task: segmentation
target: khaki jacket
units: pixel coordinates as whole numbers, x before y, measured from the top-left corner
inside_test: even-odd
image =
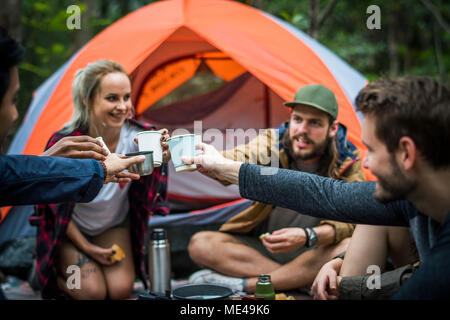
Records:
[[[289,169],[290,160],[287,151],[281,144],[281,137],[286,132],[288,123],[281,125],[278,131],[273,129],[267,129],[256,137],[246,144],[239,145],[233,149],[225,150],[222,153],[225,157],[233,160],[268,166],[273,166],[279,164],[281,168]],[[353,182],[364,181],[365,177],[361,166],[360,153],[350,142],[346,140],[346,128],[340,124],[340,132],[338,142],[341,159],[337,165],[339,174],[339,178],[348,182]],[[249,208],[234,216],[227,221],[220,227],[219,231],[234,233],[247,233],[267,218],[275,206],[255,201]],[[346,238],[351,236],[354,230],[355,226],[349,223],[345,223],[329,220],[322,220],[320,224],[328,224],[334,227],[335,231],[335,244]],[[341,152],[344,147],[346,152]]]

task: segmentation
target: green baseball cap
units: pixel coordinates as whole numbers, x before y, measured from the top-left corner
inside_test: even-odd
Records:
[[[324,86],[319,84],[311,84],[303,87],[298,90],[295,95],[294,101],[290,102],[285,102],[284,105],[290,107],[294,107],[299,104],[308,105],[314,107],[323,111],[331,115],[335,119],[337,119],[338,111],[338,105],[337,101],[333,92]]]

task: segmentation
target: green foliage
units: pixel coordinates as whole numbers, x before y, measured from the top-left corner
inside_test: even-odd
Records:
[[[450,34],[439,25],[435,34],[433,27],[437,20],[430,10],[419,0],[415,1],[405,0],[388,1],[376,0],[339,0],[331,13],[322,24],[319,31],[318,41],[322,43],[370,80],[382,75],[396,76],[418,74],[424,74],[439,77],[447,83],[450,79],[450,56],[449,52]],[[265,0],[262,9],[284,20],[307,34],[310,22],[309,11],[310,0]],[[379,5],[381,12],[381,30],[369,30],[365,24],[370,15],[366,13],[367,7],[371,5]],[[445,22],[450,26],[450,2],[442,0],[430,0]],[[395,49],[389,53],[389,32],[394,34]],[[324,10],[331,0],[320,0],[320,13]],[[439,65],[435,39],[440,43],[441,61]],[[254,1],[240,0],[240,2],[254,4]],[[398,71],[394,67],[394,60],[398,61]]]

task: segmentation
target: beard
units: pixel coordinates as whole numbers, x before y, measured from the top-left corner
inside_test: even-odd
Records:
[[[393,201],[405,199],[411,192],[415,190],[417,186],[416,182],[409,179],[402,173],[398,165],[393,156],[392,155],[390,160],[391,166],[391,173],[383,176],[378,174],[374,173],[378,179],[374,194],[374,198],[381,203],[385,204]]]
[[[306,135],[301,135],[302,139],[303,139],[307,142],[313,146],[313,149],[307,153],[295,152],[293,145],[295,143],[294,139],[297,137],[289,137],[289,143],[286,143],[287,147],[289,151],[292,156],[296,161],[301,160],[303,161],[322,157],[325,153],[328,147],[331,142],[331,138],[329,137],[322,141],[318,143],[313,141]]]

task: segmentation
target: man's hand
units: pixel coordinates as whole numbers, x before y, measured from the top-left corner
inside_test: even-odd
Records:
[[[200,172],[212,178],[223,181],[235,184],[238,184],[239,180],[239,170],[242,163],[231,160],[224,157],[212,146],[204,143],[199,143],[201,144],[196,145],[196,149],[201,151],[201,153],[193,158],[191,157],[182,157],[182,161],[187,164],[196,164]]]
[[[316,277],[312,285],[311,290],[315,300],[335,300],[339,299],[339,285],[342,277],[338,276],[343,260],[339,258],[336,258],[323,265]]]
[[[263,245],[267,248],[268,251],[275,254],[280,253],[286,252],[290,252],[298,249],[304,247],[306,242],[306,238],[305,231],[301,228],[284,228],[275,231],[271,234],[265,236],[262,240]]]
[[[145,156],[141,156],[127,157],[119,154],[111,153],[104,162],[107,170],[107,175],[105,179],[105,183],[114,182],[126,183],[132,180],[136,180],[141,177],[137,174],[129,172],[124,172],[124,170],[128,169],[131,165],[145,161]]]
[[[70,158],[87,159],[93,159],[101,161],[105,160],[108,152],[104,149],[99,141],[89,136],[69,136],[61,139],[57,142],[50,148],[41,154],[40,156],[53,156]]]

